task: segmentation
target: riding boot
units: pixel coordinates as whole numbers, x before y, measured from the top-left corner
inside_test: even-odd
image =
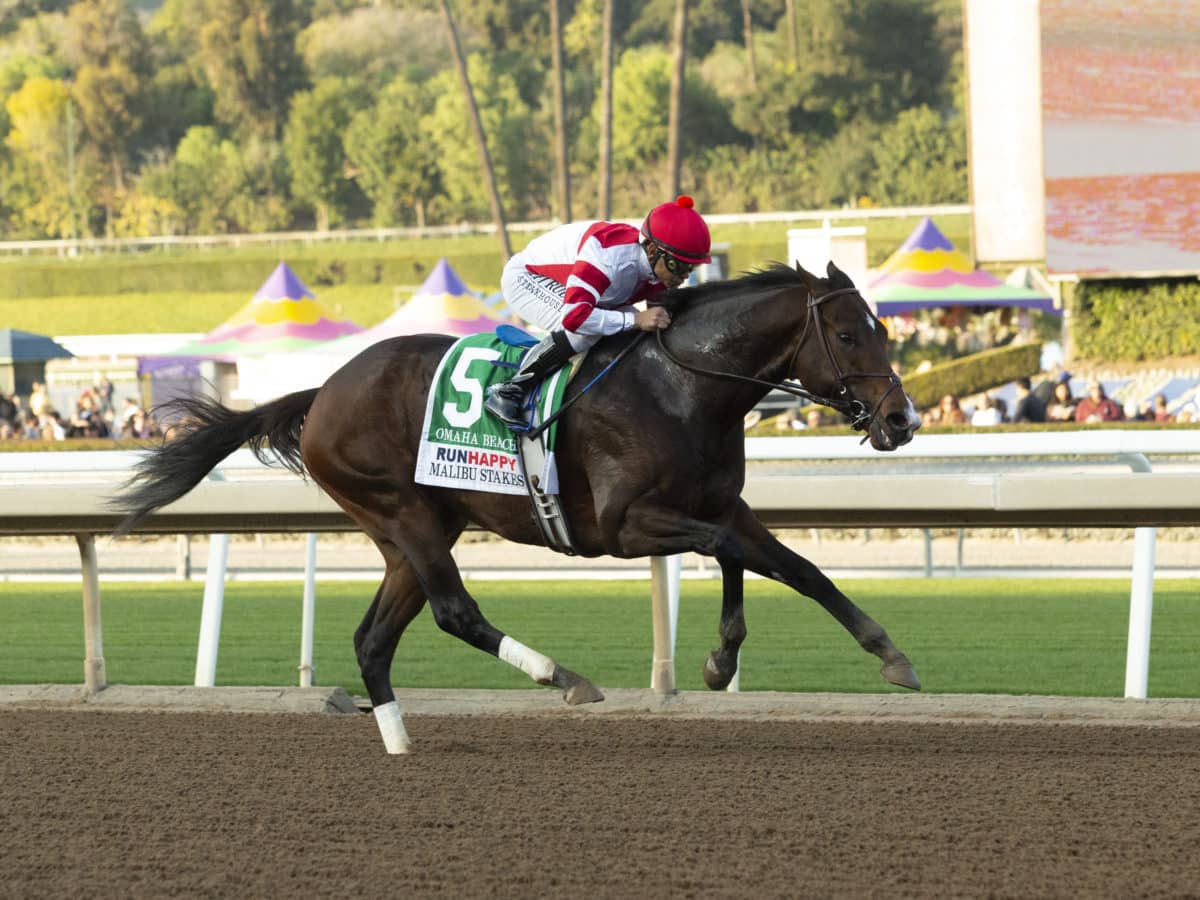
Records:
[[[507,424],[513,426],[528,426],[529,418],[525,406],[529,393],[538,385],[568,361],[574,352],[564,331],[556,331],[548,335],[526,352],[517,371],[508,381],[493,385],[487,391],[484,406],[492,414]]]

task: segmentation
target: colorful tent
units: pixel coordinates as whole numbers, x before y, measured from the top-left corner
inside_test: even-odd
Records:
[[[959,306],[976,307],[1019,307],[1055,312],[1053,298],[1047,293],[1024,286],[1007,284],[987,271],[974,268],[967,256],[957,249],[926,216],[901,246],[872,274],[865,293],[881,317],[910,313],[923,308]]]
[[[492,331],[507,319],[481,302],[466,286],[444,258],[439,261],[426,279],[406,304],[386,319],[369,329],[294,352],[280,352],[252,359],[242,358],[239,362],[239,393],[243,397],[260,401],[294,390],[320,385],[335,371],[367,347],[382,340],[407,334],[438,333],[457,337]]]
[[[445,258],[441,258],[429,275],[407,303],[382,322],[355,336],[354,342],[364,346],[391,337],[408,334],[435,333],[463,336],[492,331],[507,320],[484,304],[461,280]]]
[[[232,361],[240,357],[257,356],[302,349],[363,331],[362,327],[346,319],[338,319],[322,305],[286,263],[281,262],[247,304],[225,322],[203,337],[173,351],[171,357],[187,357]]]

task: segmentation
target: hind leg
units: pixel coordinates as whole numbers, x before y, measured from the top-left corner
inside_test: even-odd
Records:
[[[429,604],[437,625],[443,630],[470,645],[493,655],[524,672],[536,683],[555,686],[563,691],[564,700],[571,705],[603,700],[603,695],[589,680],[558,664],[550,658],[512,638],[495,627],[484,617],[476,602],[462,583],[459,571],[447,552],[444,559],[432,560],[429,566],[432,583],[437,586],[428,593]]]
[[[339,501],[364,527],[388,560],[388,576],[356,638],[361,669],[389,752],[406,752],[408,745],[389,680],[390,663],[402,631],[426,600],[440,629],[522,670],[535,682],[559,687],[569,705],[602,700],[603,696],[591,682],[498,630],[486,620],[464,585],[450,550],[465,525],[465,520],[433,504],[426,494],[412,489],[393,491],[370,511],[362,502],[347,502],[344,492]],[[394,570],[416,582],[388,582]],[[399,590],[398,584],[408,584],[406,590]],[[387,510],[382,516],[375,509]]]
[[[387,752],[393,754],[409,752],[411,745],[390,681],[390,669],[398,642],[406,627],[425,605],[425,595],[411,566],[401,557],[389,561],[384,579],[354,638],[357,660]]]

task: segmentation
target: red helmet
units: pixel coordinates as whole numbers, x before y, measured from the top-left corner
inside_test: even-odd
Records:
[[[693,209],[694,203],[690,196],[680,196],[672,203],[664,203],[654,208],[645,219],[641,231],[644,236],[662,247],[666,252],[683,261],[694,264],[710,262],[711,239],[708,227],[701,216]]]

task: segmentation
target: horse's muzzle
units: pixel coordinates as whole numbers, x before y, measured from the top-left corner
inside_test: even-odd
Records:
[[[885,452],[894,450],[910,442],[915,432],[921,426],[921,420],[909,403],[905,409],[891,412],[872,421],[868,430],[868,437],[873,448]]]

